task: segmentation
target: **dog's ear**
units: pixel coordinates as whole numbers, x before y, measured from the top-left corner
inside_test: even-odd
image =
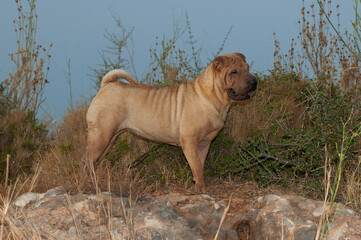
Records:
[[[245,55],[244,55],[241,53],[234,53],[239,56],[245,61],[246,61],[246,59]]]
[[[228,62],[227,57],[223,56],[219,56],[215,58],[212,63],[214,70],[218,72],[222,70],[222,69],[228,65]]]

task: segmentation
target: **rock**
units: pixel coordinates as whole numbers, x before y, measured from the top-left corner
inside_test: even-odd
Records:
[[[213,197],[208,195],[185,195],[178,193],[173,193],[156,197],[146,195],[137,199],[137,201],[123,197],[115,196],[105,192],[98,195],[82,194],[71,196],[67,195],[61,188],[55,188],[43,194],[31,193],[24,193],[12,203],[8,214],[17,228],[25,232],[33,228],[44,239],[144,239],[214,239],[228,201],[217,200]],[[249,207],[241,207],[244,200],[235,198],[231,202],[230,209],[220,230],[218,239],[230,240],[237,239],[292,239],[303,240],[314,239],[316,235],[318,222],[324,208],[323,202],[317,201],[296,196],[286,196],[268,195],[255,199],[256,205]],[[329,228],[328,239],[336,240],[347,239],[361,239],[361,222],[359,213],[340,204],[336,204],[334,213],[341,212]]]
[[[239,212],[233,218],[228,220],[224,229],[237,229],[240,239],[281,239],[313,240],[316,236],[319,220],[323,209],[328,209],[328,206],[324,207],[324,202],[317,201],[298,196],[286,196],[268,195],[258,198],[259,207],[246,212]],[[341,204],[336,204],[331,215],[332,225],[329,226],[327,239],[333,239],[337,240],[346,239],[352,240],[361,239],[361,229],[357,226],[361,226],[361,214],[354,211]],[[249,232],[249,236],[246,238],[240,236],[245,232]],[[240,228],[244,229],[245,225],[249,229],[240,231]]]
[[[23,207],[30,203],[35,202],[35,201],[40,199],[43,198],[44,194],[42,194],[29,192],[27,193],[26,193],[17,198],[14,202],[14,205],[17,207]]]

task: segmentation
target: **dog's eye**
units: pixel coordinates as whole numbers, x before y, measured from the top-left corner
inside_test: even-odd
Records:
[[[237,74],[237,70],[233,70],[232,72],[231,70],[231,75],[236,75]]]

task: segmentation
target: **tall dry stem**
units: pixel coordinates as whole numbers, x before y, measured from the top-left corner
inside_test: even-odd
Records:
[[[277,73],[281,74],[285,72],[296,72],[298,79],[304,79],[315,78],[319,81],[333,83],[340,83],[343,89],[349,91],[354,91],[361,88],[361,75],[358,68],[360,59],[352,52],[350,47],[356,43],[353,37],[346,29],[342,38],[340,29],[341,25],[339,21],[339,5],[336,5],[335,12],[331,0],[319,0],[317,5],[312,4],[306,7],[303,0],[303,6],[301,10],[301,19],[299,20],[300,32],[296,39],[292,39],[290,47],[287,54],[281,53],[279,40],[275,38],[274,67]],[[335,18],[338,23],[335,27],[330,20],[331,18]],[[341,75],[335,73],[343,71]],[[331,31],[332,27],[337,32]]]
[[[28,5],[26,10],[24,9],[21,0],[15,0],[18,11],[18,18],[13,21],[17,40],[17,50],[10,54],[11,61],[15,64],[15,70],[11,73],[9,73],[9,78],[4,81],[5,89],[4,95],[10,104],[9,108],[37,112],[42,102],[45,100],[43,96],[43,91],[46,83],[48,83],[47,76],[49,68],[47,62],[51,56],[49,53],[52,44],[48,49],[36,43],[38,16],[36,12],[36,0],[27,0]]]

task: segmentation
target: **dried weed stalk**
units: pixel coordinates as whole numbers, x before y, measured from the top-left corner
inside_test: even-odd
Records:
[[[17,40],[17,50],[10,54],[11,61],[15,64],[16,68],[13,72],[9,74],[9,79],[5,80],[5,92],[4,94],[9,101],[11,109],[17,109],[34,111],[36,113],[44,99],[43,94],[43,90],[47,82],[48,84],[47,75],[49,68],[46,63],[50,58],[49,50],[51,49],[52,45],[48,48],[43,47],[36,42],[37,26],[38,17],[36,10],[35,0],[31,0],[27,1],[29,5],[25,10],[20,0],[15,0],[18,8],[18,18],[13,21]]]
[[[350,50],[349,46],[356,46],[352,36],[346,29],[343,35],[345,36],[342,40],[339,36],[340,31],[339,12],[339,5],[336,5],[336,16],[332,15],[332,1],[328,0],[321,0],[322,5],[327,7],[317,9],[313,3],[308,7],[305,6],[303,0],[303,6],[301,10],[301,20],[299,21],[300,31],[296,39],[292,39],[289,50],[287,54],[283,54],[280,49],[280,41],[275,37],[274,43],[275,47],[274,56],[274,68],[277,74],[281,75],[286,72],[295,72],[298,79],[306,79],[315,78],[319,81],[323,81],[335,83],[340,83],[344,90],[350,91],[361,87],[361,78],[359,66],[359,60]],[[332,16],[337,20],[337,32],[334,32],[329,21]],[[342,71],[342,74],[336,74]],[[331,78],[336,75],[336,78]]]

